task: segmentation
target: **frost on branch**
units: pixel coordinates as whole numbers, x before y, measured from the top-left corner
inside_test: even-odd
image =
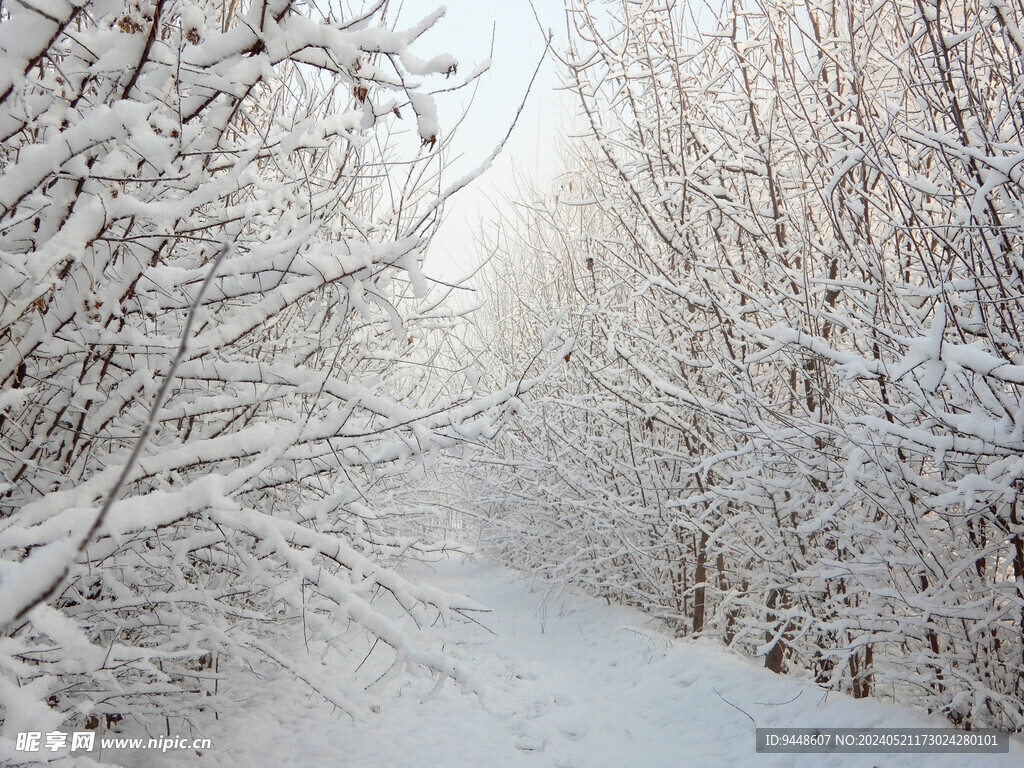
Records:
[[[7,2],[0,12],[0,492],[0,682],[4,740],[18,731],[80,726],[91,715],[117,712],[144,726],[155,718],[186,718],[217,684],[217,670],[272,660],[318,688],[308,660],[291,657],[293,646],[314,647],[361,690],[357,670],[368,647],[398,670],[408,666],[475,684],[417,631],[470,606],[404,580],[390,567],[405,554],[427,555],[433,547],[396,529],[389,514],[407,508],[407,473],[423,474],[435,449],[469,431],[484,431],[501,394],[482,401],[442,392],[416,362],[428,331],[452,324],[436,300],[424,300],[418,262],[440,204],[430,189],[438,168],[422,160],[395,170],[374,135],[411,103],[420,134],[438,135],[433,102],[406,83],[444,76],[455,68],[450,56],[421,61],[408,49],[438,14],[405,31],[383,28],[378,10],[360,18],[318,18],[313,6],[282,0],[227,5],[179,0],[72,3]],[[153,433],[95,537],[78,546],[149,419]],[[161,409],[150,413],[202,281],[217,267]],[[316,689],[342,709],[358,717],[359,697]],[[351,625],[369,640],[346,640]],[[277,637],[301,638],[282,649]]]

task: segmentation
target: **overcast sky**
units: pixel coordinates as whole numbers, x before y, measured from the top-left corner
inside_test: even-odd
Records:
[[[453,160],[448,180],[453,180],[480,165],[507,131],[543,51],[545,42],[537,20],[554,32],[556,45],[565,40],[564,0],[533,0],[537,16],[527,0],[491,2],[484,0],[405,0],[400,17],[408,25],[445,4],[448,14],[415,45],[414,52],[424,58],[446,51],[459,60],[459,72],[463,77],[488,58],[492,59],[491,69],[481,79],[467,119],[460,128],[455,142],[462,154]],[[449,281],[468,271],[477,259],[472,239],[480,218],[494,218],[492,202],[514,191],[513,164],[543,185],[550,179],[556,165],[553,145],[565,99],[555,92],[558,81],[556,68],[550,60],[544,65],[506,150],[493,168],[471,188],[463,191],[448,211],[445,224],[431,248],[426,265],[429,274]],[[458,119],[472,92],[468,89],[438,103],[442,132]]]

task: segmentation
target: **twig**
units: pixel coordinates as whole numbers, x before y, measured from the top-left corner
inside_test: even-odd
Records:
[[[723,701],[732,707],[746,716],[756,728],[757,724],[753,717],[748,713],[736,705],[729,701],[717,691],[717,689],[713,687],[712,689],[719,697]]]

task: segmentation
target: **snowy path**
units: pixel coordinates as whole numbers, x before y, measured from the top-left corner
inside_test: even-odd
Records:
[[[756,755],[752,723],[743,710],[761,726],[924,726],[929,724],[904,708],[828,695],[809,683],[777,676],[708,644],[671,643],[642,630],[649,622],[643,614],[580,596],[548,596],[515,573],[480,561],[448,561],[431,566],[423,578],[449,591],[465,593],[494,610],[482,620],[495,634],[476,626],[456,628],[469,640],[457,649],[460,656],[473,659],[482,675],[494,677],[490,708],[515,713],[497,718],[450,685],[429,696],[422,680],[412,682],[386,698],[380,712],[362,725],[331,717],[311,703],[291,713],[288,729],[248,727],[244,743],[233,754],[239,765],[374,768],[529,766],[536,768],[700,768],[720,766],[1007,766],[1024,764],[1024,747],[1018,742],[1011,745],[1011,755]]]

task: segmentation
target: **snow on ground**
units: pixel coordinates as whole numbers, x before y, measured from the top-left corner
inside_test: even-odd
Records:
[[[353,724],[293,686],[268,679],[243,711],[219,720],[214,749],[198,761],[221,765],[362,768],[490,767],[573,768],[713,768],[717,766],[799,768],[805,766],[902,767],[1017,766],[1024,764],[1024,742],[1013,740],[1010,755],[756,754],[752,719],[761,727],[939,727],[945,724],[894,705],[827,694],[810,682],[774,675],[754,662],[730,654],[709,643],[675,642],[655,632],[650,618],[639,612],[566,592],[556,595],[520,574],[479,559],[460,558],[422,566],[422,579],[449,591],[466,594],[494,610],[480,618],[484,627],[464,623],[452,628],[450,651],[473,662],[494,689],[484,706],[450,684],[435,692],[429,680],[413,680],[392,688],[366,722]],[[180,766],[184,755],[175,759],[142,752],[139,764]]]

